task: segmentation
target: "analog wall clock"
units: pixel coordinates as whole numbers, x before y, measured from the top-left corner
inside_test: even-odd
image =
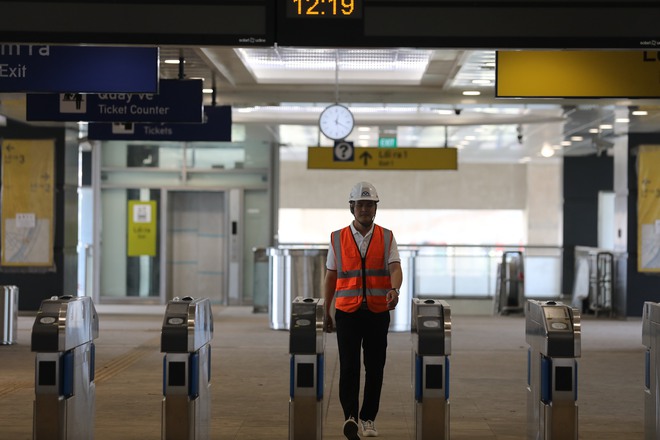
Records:
[[[338,104],[333,104],[324,109],[319,118],[319,127],[322,133],[327,137],[334,140],[341,140],[346,138],[352,131],[354,127],[354,117],[350,110],[345,106]]]

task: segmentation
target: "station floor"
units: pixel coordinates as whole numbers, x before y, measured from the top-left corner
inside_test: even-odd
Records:
[[[212,344],[212,439],[261,440],[284,440],[288,438],[289,374],[288,332],[270,330],[268,314],[255,314],[247,307],[214,307],[214,338]],[[452,326],[450,438],[454,440],[518,440],[526,437],[526,345],[524,332],[525,322],[523,316],[463,316],[453,312]],[[95,440],[160,440],[162,388],[162,355],[160,351],[160,330],[165,306],[97,306],[100,322],[100,335],[96,342],[96,391]],[[644,379],[644,347],[641,340],[641,319],[613,320],[584,316],[582,322],[582,355],[579,361],[579,439],[630,440],[643,439]],[[0,440],[31,440],[34,394],[34,354],[30,349],[30,335],[34,316],[20,314],[17,344],[0,346]],[[413,439],[411,375],[411,340],[409,332],[390,333],[385,380],[380,412],[376,424],[382,439],[397,440]],[[338,362],[336,340],[333,334],[326,337],[325,394],[323,405],[323,438],[327,440],[343,439],[341,432],[343,418],[338,399]]]

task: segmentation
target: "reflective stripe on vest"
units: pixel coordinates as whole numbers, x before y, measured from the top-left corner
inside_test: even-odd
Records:
[[[363,259],[352,232],[350,226],[332,233],[332,243],[335,253],[337,265],[337,282],[335,296],[335,305],[337,309],[347,312],[353,312],[360,308],[363,295],[365,295],[369,309],[374,312],[383,312],[388,310],[387,306],[386,295],[391,288],[391,284],[388,261],[392,238],[392,232],[375,224],[372,236],[365,255]],[[363,272],[366,279],[366,292],[364,292]],[[363,269],[362,261],[366,264]]]

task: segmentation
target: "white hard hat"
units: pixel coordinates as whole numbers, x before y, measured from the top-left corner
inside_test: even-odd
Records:
[[[349,201],[368,200],[378,202],[379,200],[378,194],[376,189],[371,183],[363,181],[364,182],[359,182],[354,185],[350,192]]]

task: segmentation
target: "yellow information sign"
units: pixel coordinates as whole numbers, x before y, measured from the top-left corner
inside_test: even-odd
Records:
[[[457,149],[449,147],[445,148],[421,148],[403,147],[393,148],[355,147],[351,155],[337,155],[336,150],[330,147],[308,147],[308,169],[357,169],[380,170],[457,170]]]
[[[157,201],[150,201],[128,200],[128,241],[127,252],[128,256],[156,256],[157,231]]]
[[[638,272],[660,272],[660,145],[644,145],[639,148],[638,171]]]
[[[2,144],[2,194],[1,201],[2,211],[1,226],[2,248],[1,266],[6,267],[38,267],[49,268],[53,266],[54,208],[54,166],[55,140],[45,140],[3,139]]]
[[[577,97],[586,98],[593,97],[660,98],[660,51],[526,51],[498,51],[496,67],[496,97],[558,97],[562,98]]]

